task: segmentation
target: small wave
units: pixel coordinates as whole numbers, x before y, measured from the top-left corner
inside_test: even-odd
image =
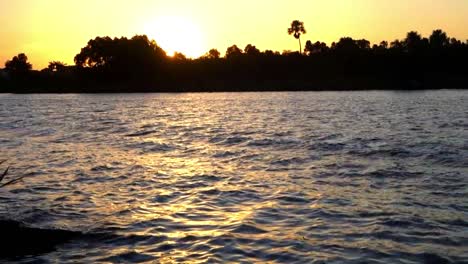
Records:
[[[302,141],[294,138],[277,138],[273,139],[269,138],[266,138],[262,139],[250,140],[247,145],[249,146],[256,147],[265,147],[281,145],[293,145],[302,143]]]
[[[154,130],[151,130],[147,131],[141,131],[125,135],[128,137],[140,137],[152,134],[158,132]]]
[[[252,226],[254,225],[245,224],[241,224],[241,225],[237,227],[232,231],[233,233],[250,234],[263,234],[268,232],[258,227]]]
[[[153,153],[163,152],[167,152],[175,150],[174,146],[163,143],[149,142],[142,142],[140,143],[130,144],[126,146],[131,149],[139,150],[143,153],[150,153],[155,152]]]
[[[99,176],[95,176],[81,172],[73,179],[72,183],[74,183],[92,185],[100,183],[111,182],[119,182],[126,179],[128,177],[123,175],[118,177],[113,177],[106,175]],[[98,172],[102,172],[104,171],[100,171]]]
[[[303,164],[307,162],[307,160],[306,159],[294,157],[294,158],[285,159],[277,160],[271,162],[271,165],[284,166],[286,166],[298,164]]]
[[[210,189],[201,191],[200,194],[210,196],[215,195],[219,195],[223,192],[219,190],[214,188],[212,188]]]
[[[223,151],[225,152],[219,152],[213,155],[214,158],[224,158],[233,156],[237,155],[237,153],[228,151]]]
[[[321,141],[330,140],[334,140],[343,136],[342,134],[328,134],[330,135],[325,135],[318,138],[317,140]]]
[[[251,138],[246,137],[237,136],[233,137],[230,137],[226,139],[223,143],[226,145],[233,145],[242,143],[250,139]]]
[[[155,196],[152,200],[152,202],[161,203],[159,204],[167,203],[177,198],[178,194],[176,193],[168,195],[159,195]]]
[[[431,253],[421,253],[423,254],[419,254],[419,258],[423,260],[423,263],[430,264],[447,264],[452,263],[454,262],[447,258],[445,258],[437,254]]]
[[[183,190],[188,190],[200,188],[207,187],[209,186],[209,184],[202,181],[198,181],[194,182],[179,182],[173,185],[174,187],[179,188]]]
[[[219,176],[206,174],[202,174],[200,175],[196,175],[190,176],[188,177],[192,180],[203,181],[214,182],[219,181],[223,179],[224,178]]]
[[[315,144],[314,144],[309,147],[309,150],[328,151],[340,151],[346,148],[346,144],[342,143],[332,143],[324,142],[320,142]]]
[[[158,246],[152,249],[151,249],[147,251],[152,253],[156,252],[167,252],[173,250],[177,248],[177,245],[175,244],[169,243],[165,243],[163,244]]]
[[[382,217],[386,217],[393,216],[394,214],[389,212],[379,211],[360,211],[355,213],[362,218],[367,218]]]
[[[296,203],[305,204],[310,202],[310,200],[299,196],[287,195],[283,196],[281,196],[277,198],[278,200],[289,203]]]
[[[350,150],[348,153],[352,155],[359,155],[359,156],[371,158],[376,157],[386,157],[409,158],[413,158],[420,157],[424,154],[416,151],[414,149],[410,151],[410,150],[404,148],[398,147],[394,147],[396,148],[386,148],[378,149],[366,148]]]
[[[412,172],[403,170],[385,169],[376,169],[378,170],[374,170],[366,172],[360,175],[364,177],[381,178],[396,178],[407,179],[420,177],[424,175],[422,172]]]
[[[271,146],[275,144],[275,141],[272,139],[256,139],[258,140],[254,140],[250,141],[248,145],[250,146],[257,147],[262,147]]]
[[[445,221],[442,221],[440,222],[449,226],[457,226],[461,227],[468,228],[468,221],[467,221],[463,219],[457,218],[457,219]]]
[[[208,142],[211,143],[218,143],[224,140],[224,137],[220,136],[215,136],[211,138],[211,140],[210,138]]]
[[[379,222],[379,225],[383,225],[393,227],[408,227],[412,226],[425,227],[429,228],[431,226],[427,225],[426,227],[422,221],[422,219],[416,220],[418,219],[389,219]]]
[[[112,127],[102,126],[94,126],[89,129],[90,132],[104,132],[109,131],[113,129]]]
[[[111,128],[113,129],[109,131],[109,133],[121,135],[121,134],[125,134],[131,131],[130,130],[130,129],[126,127],[113,127],[115,128]]]
[[[154,124],[155,123],[151,123],[149,124],[145,124],[141,126],[141,129],[148,129],[153,128],[158,126],[162,126],[163,125],[162,123],[158,123]]]
[[[156,259],[156,258],[150,255],[139,253],[135,251],[130,251],[113,256],[102,259],[100,261],[106,262],[119,263],[135,263],[148,262]]]
[[[120,168],[119,167],[108,164],[105,165],[102,165],[96,166],[92,168],[91,167],[91,171],[95,172],[110,171],[116,170],[118,169],[122,169]]]
[[[69,134],[63,135],[51,141],[51,143],[68,143],[78,141],[83,135],[80,133],[73,133]]]
[[[425,158],[429,160],[432,163],[437,164],[454,167],[468,167],[468,156],[461,153],[448,151],[439,151],[439,152],[427,155]]]
[[[228,138],[221,136],[215,136],[209,140],[210,143],[228,146],[237,145],[245,142],[251,139],[252,138],[247,137],[239,136],[226,137]]]
[[[52,135],[56,133],[56,130],[51,128],[47,129],[46,129],[35,131],[29,136],[33,137],[44,137]]]

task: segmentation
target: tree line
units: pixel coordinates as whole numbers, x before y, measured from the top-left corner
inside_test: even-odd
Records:
[[[468,78],[464,65],[468,58],[468,41],[463,42],[454,38],[450,38],[442,29],[434,30],[430,36],[424,37],[415,31],[408,32],[405,38],[389,42],[385,41],[371,45],[369,40],[344,37],[328,46],[325,42],[307,40],[303,49],[300,37],[307,33],[303,22],[294,20],[286,32],[299,40],[299,50],[282,52],[269,50],[261,51],[253,44],[248,44],[243,49],[235,45],[228,47],[223,58],[217,49],[212,49],[199,58],[190,59],[178,52],[171,57],[153,40],[144,35],[137,35],[131,38],[97,37],[89,41],[74,58],[75,65],[69,66],[64,63],[56,61],[50,62],[47,68],[40,71],[33,71],[26,54],[20,54],[7,61],[0,77],[0,91],[7,92],[164,92],[209,91],[289,90],[401,89],[450,88],[467,88]]]

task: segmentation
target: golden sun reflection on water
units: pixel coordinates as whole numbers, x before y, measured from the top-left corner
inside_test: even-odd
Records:
[[[213,192],[214,196],[221,195],[216,193],[241,191],[242,186],[236,186],[227,182],[231,178],[227,178],[220,180],[210,181],[213,176],[207,173],[213,172],[212,164],[195,158],[167,157],[159,156],[157,163],[164,166],[168,171],[159,171],[160,175],[164,175],[164,180],[167,184],[167,188],[150,190],[147,194],[150,197],[170,197],[171,201],[163,204],[146,199],[132,215],[133,219],[141,222],[150,221],[158,222],[158,218],[164,221],[170,221],[175,227],[183,227],[184,231],[176,228],[173,230],[166,230],[163,234],[171,238],[182,238],[188,236],[204,237],[205,236],[221,236],[230,231],[235,226],[241,224],[254,215],[256,211],[262,208],[274,208],[277,202],[273,201],[255,202],[248,204],[236,204],[234,200],[228,208],[223,205],[217,205],[215,201],[204,200],[203,193],[208,193]],[[179,193],[180,188],[194,188],[183,194]],[[155,155],[151,155],[148,158],[154,165]],[[157,182],[158,175],[154,178]]]

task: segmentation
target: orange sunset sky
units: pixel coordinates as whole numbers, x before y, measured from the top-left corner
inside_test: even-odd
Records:
[[[303,21],[308,31],[302,40],[323,41],[330,43],[344,36],[367,39],[374,43],[386,40],[402,39],[409,30],[416,30],[427,37],[433,29],[442,28],[452,37],[465,41],[468,37],[468,0],[281,0],[155,0],[0,0],[0,68],[4,62],[20,52],[26,52],[35,69],[45,68],[49,61],[59,60],[73,65],[73,58],[90,39],[97,36],[128,37],[138,34],[145,34],[156,41],[169,55],[176,51],[182,52],[189,57],[197,57],[205,53],[211,48],[217,48],[223,54],[227,47],[236,44],[242,48],[247,44],[252,43],[262,50],[269,49],[281,51],[297,49],[297,41],[286,32],[291,20],[296,19]]]

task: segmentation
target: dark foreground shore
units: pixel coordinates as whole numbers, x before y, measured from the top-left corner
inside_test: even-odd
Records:
[[[0,259],[10,259],[19,258],[30,255],[35,255],[53,251],[55,247],[68,241],[80,235],[79,233],[62,230],[52,230],[29,227],[19,222],[7,220],[0,220],[0,231],[3,237],[2,250],[0,250]]]

